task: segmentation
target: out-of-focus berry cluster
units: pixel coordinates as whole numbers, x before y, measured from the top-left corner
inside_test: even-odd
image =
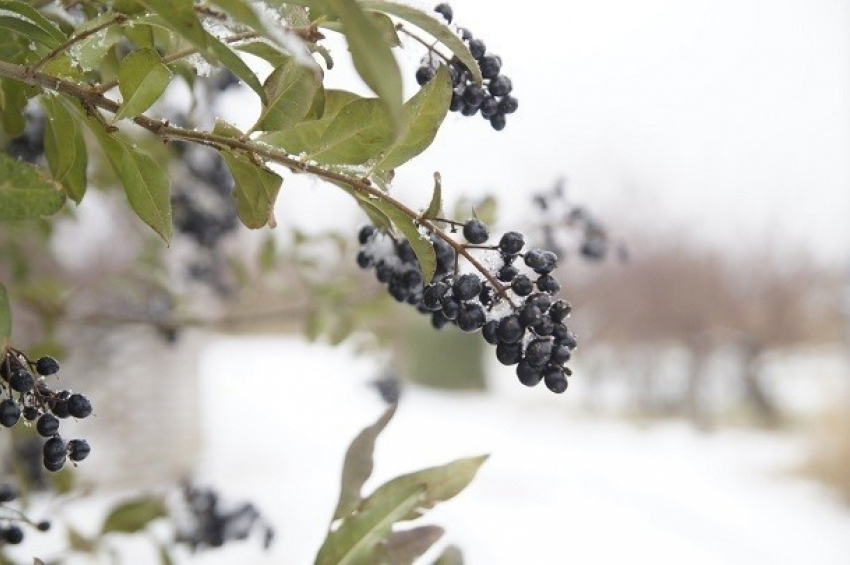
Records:
[[[528,386],[536,386],[541,380],[555,393],[565,392],[571,371],[565,366],[577,344],[575,336],[565,323],[571,311],[570,303],[553,297],[562,288],[553,273],[557,265],[557,256],[551,251],[540,249],[525,250],[525,238],[518,232],[505,232],[496,245],[485,245],[490,238],[487,226],[478,219],[471,219],[463,224],[464,247],[496,256],[490,264],[495,266],[489,274],[497,283],[480,273],[460,271],[460,258],[448,242],[431,235],[437,259],[433,281],[424,283],[419,263],[409,241],[395,238],[371,226],[364,226],[359,233],[360,248],[356,261],[361,268],[374,270],[379,281],[385,284],[391,296],[398,301],[414,305],[418,311],[431,317],[432,324],[437,330],[451,323],[466,332],[480,331],[487,342],[495,346],[497,359],[504,365],[515,365],[519,381]]]
[[[17,509],[8,509],[12,511],[9,516],[3,515],[0,519],[0,547],[6,544],[13,545],[20,544],[24,538],[24,531],[21,527],[21,524],[28,524],[43,532],[48,531],[51,526],[50,521],[33,522],[24,517]],[[11,485],[7,484],[0,484],[0,509],[6,509],[6,505],[14,501],[18,498],[19,494],[17,489]]]
[[[22,352],[8,347],[0,360],[0,397],[5,397],[0,402],[0,427],[11,428],[23,420],[29,423],[35,422],[37,433],[46,439],[42,451],[44,468],[52,472],[62,469],[68,459],[75,463],[86,459],[91,451],[88,442],[82,439],[73,439],[67,442],[59,435],[60,421],[70,417],[81,419],[87,418],[92,412],[91,402],[84,395],[66,390],[53,390],[49,385],[46,378],[59,372],[59,363],[50,356],[41,357],[35,362],[30,361]]]
[[[473,116],[480,113],[483,118],[489,121],[494,130],[501,131],[506,126],[506,115],[515,112],[518,108],[518,100],[511,95],[513,88],[511,79],[502,73],[502,58],[498,55],[488,51],[483,39],[473,37],[472,33],[467,28],[456,28],[458,32],[477,62],[484,81],[483,87],[476,84],[466,66],[455,57],[448,61],[448,69],[452,82],[453,92],[449,110],[468,116]],[[431,80],[436,74],[438,61],[433,52],[429,52],[423,59],[415,74],[418,84],[423,85]],[[449,4],[441,3],[435,9],[450,25],[453,20],[453,11]]]

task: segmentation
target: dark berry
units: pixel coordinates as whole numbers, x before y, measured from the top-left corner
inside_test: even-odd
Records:
[[[548,294],[541,293],[537,293],[530,296],[526,299],[526,303],[532,304],[536,306],[543,312],[547,311],[551,304],[551,299]]]
[[[462,110],[464,106],[464,103],[462,97],[462,93],[456,92],[458,91],[453,91],[449,107],[449,111],[456,112]]]
[[[3,540],[7,543],[14,545],[20,544],[23,540],[24,534],[21,528],[15,525],[11,525],[3,530]]]
[[[6,503],[10,502],[14,500],[18,497],[18,493],[17,489],[13,486],[9,484],[0,484],[0,503]]]
[[[63,419],[68,418],[70,415],[67,400],[61,400],[61,399],[54,402],[51,412],[56,416]]]
[[[482,288],[481,282],[477,275],[473,274],[464,274],[459,277],[452,286],[452,289],[454,296],[457,300],[466,301],[470,300],[479,295]]]
[[[51,527],[51,523],[46,520],[42,520],[44,521],[41,521],[36,524],[36,528],[40,531],[44,532],[49,531]]]
[[[525,330],[517,315],[504,316],[499,322],[498,333],[499,340],[504,343],[517,343],[522,339]]]
[[[416,72],[416,79],[417,83],[421,86],[433,79],[436,74],[436,72],[434,68],[430,66],[420,66]]]
[[[508,95],[512,89],[512,82],[510,78],[504,75],[499,75],[492,79],[489,84],[488,87],[489,92],[494,96],[500,97]]]
[[[450,296],[446,296],[442,301],[442,312],[445,317],[450,320],[454,320],[457,318],[460,311],[460,303],[456,301]]]
[[[468,44],[469,50],[473,57],[477,60],[481,59],[485,55],[486,51],[486,44],[482,40],[478,39],[471,39]]]
[[[527,360],[521,360],[517,366],[516,373],[521,383],[527,386],[532,387],[538,384],[542,378],[542,373],[536,368],[530,365]]]
[[[356,257],[356,262],[360,268],[365,269],[372,267],[373,263],[372,258],[363,251],[359,251]]]
[[[511,231],[513,232],[506,232],[500,240],[499,247],[502,252],[511,255],[519,253],[525,244],[523,235],[520,233]]]
[[[51,472],[56,472],[62,469],[64,466],[66,459],[64,455],[59,459],[53,460],[43,459],[43,465],[45,469]]]
[[[526,327],[531,326],[538,322],[540,317],[542,314],[539,308],[532,304],[524,304],[519,311],[519,320],[522,325]]]
[[[376,276],[379,282],[386,283],[390,281],[394,273],[393,269],[384,263],[379,263],[376,268]]]
[[[511,265],[504,265],[499,271],[497,275],[498,280],[505,282],[510,282],[519,274],[519,270],[515,266]]]
[[[80,439],[74,439],[68,442],[68,457],[73,461],[78,462],[87,458],[90,453],[91,449],[87,441]]]
[[[550,306],[549,312],[548,312],[552,319],[558,324],[568,317],[572,309],[571,305],[567,302],[563,300],[558,300]]]
[[[492,304],[495,296],[495,291],[488,285],[484,284],[478,296],[479,300],[483,306],[488,307]]]
[[[525,354],[525,358],[532,367],[541,367],[550,361],[552,346],[552,342],[547,339],[535,339],[530,342],[526,348]]]
[[[492,345],[495,345],[499,343],[498,329],[499,323],[497,320],[489,320],[482,328],[482,335],[486,342]]]
[[[483,309],[476,304],[471,304],[461,309],[457,317],[457,325],[462,331],[469,332],[474,331],[482,327],[486,321],[486,315]]]
[[[487,96],[483,101],[480,107],[481,116],[485,119],[489,120],[491,118],[498,112],[498,102],[495,98],[491,96]]]
[[[497,131],[501,131],[505,128],[506,124],[506,119],[504,113],[497,113],[490,118],[490,123],[492,128]]]
[[[431,320],[432,326],[433,327],[438,330],[441,329],[451,321],[440,311],[435,311],[437,312],[433,312]]]
[[[402,262],[407,263],[413,264],[417,262],[416,255],[414,251],[412,246],[409,241],[405,239],[400,242],[396,245],[396,252],[399,258]]]
[[[43,414],[38,420],[36,426],[37,431],[41,436],[46,437],[54,436],[58,431],[60,424],[59,420],[52,414]]]
[[[23,410],[23,416],[27,421],[31,421],[35,420],[39,417],[40,413],[39,409],[33,406],[26,406]]]
[[[84,396],[80,394],[73,394],[67,399],[69,415],[81,419],[88,417],[92,412],[92,406],[89,400]]]
[[[11,400],[5,398],[0,404],[0,425],[10,428],[16,424],[20,418],[21,414],[21,410],[17,404]]]
[[[471,31],[466,28],[459,28],[458,31],[462,40],[467,41],[472,40],[473,36],[471,32]]]
[[[472,84],[465,89],[462,95],[463,101],[468,108],[473,108],[477,111],[481,104],[482,104],[486,94],[484,90],[476,85]]]
[[[496,356],[499,362],[504,365],[513,365],[519,363],[522,358],[522,347],[520,343],[498,343],[496,350]]]
[[[539,249],[533,249],[525,253],[525,264],[539,274],[548,274],[556,265],[556,261],[557,257],[550,251]]]
[[[526,296],[532,293],[534,289],[534,285],[527,275],[521,274],[515,277],[511,285],[512,290],[519,296]]]
[[[501,113],[506,114],[510,114],[515,112],[518,108],[518,100],[510,95],[505,95],[499,102],[499,109]]]
[[[557,345],[552,349],[551,360],[552,362],[558,365],[562,365],[570,360],[571,354],[569,348],[563,345]]]
[[[465,116],[474,116],[478,111],[480,107],[479,105],[470,105],[465,103],[461,110],[461,114]]]
[[[66,454],[66,446],[64,441],[58,437],[52,437],[46,441],[43,447],[43,456],[45,461],[64,461]]]
[[[441,301],[449,289],[448,285],[442,282],[436,282],[425,286],[423,293],[423,305],[430,310],[438,310],[442,308]]]
[[[555,277],[550,274],[540,276],[536,283],[539,290],[546,293],[553,294],[557,293],[561,288],[560,284]]]
[[[543,372],[545,384],[552,392],[559,394],[567,390],[568,384],[563,368],[550,365],[545,368]]]
[[[13,371],[9,380],[10,387],[17,392],[28,392],[34,387],[34,378],[27,370],[20,368]]]
[[[398,302],[402,302],[406,301],[410,294],[410,289],[404,284],[399,276],[394,276],[390,281],[388,285],[388,291],[393,298]]]
[[[49,356],[43,356],[36,361],[36,370],[39,375],[46,376],[52,375],[58,372],[59,368],[58,362],[53,358]]]
[[[483,78],[488,79],[493,79],[497,77],[501,69],[501,62],[497,57],[488,54],[482,57],[478,60],[481,73]]]
[[[555,324],[551,318],[548,314],[543,314],[539,319],[532,327],[536,334],[540,336],[547,336],[551,335],[554,329]]]
[[[450,5],[446,3],[441,3],[436,6],[434,10],[438,13],[443,16],[447,23],[451,23],[453,18],[453,11]]]
[[[361,245],[366,244],[370,240],[377,230],[374,226],[370,225],[364,225],[360,230],[358,234],[358,240]]]

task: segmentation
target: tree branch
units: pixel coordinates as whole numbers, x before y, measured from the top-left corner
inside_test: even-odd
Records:
[[[480,273],[487,279],[499,295],[515,307],[503,284],[469,252],[465,245],[456,241],[432,220],[421,218],[420,214],[387,193],[373,186],[367,178],[359,178],[323,168],[317,165],[300,161],[282,150],[266,144],[246,139],[228,137],[210,132],[193,130],[170,125],[167,121],[141,115],[133,118],[133,122],[165,140],[178,139],[224,148],[241,150],[289,168],[294,173],[311,174],[323,179],[345,185],[361,195],[379,199],[395,208],[451,246],[458,255],[463,257]],[[31,85],[53,90],[73,97],[89,108],[99,108],[114,114],[119,110],[119,104],[103,95],[98,89],[53,76],[25,66],[0,61],[0,75]]]

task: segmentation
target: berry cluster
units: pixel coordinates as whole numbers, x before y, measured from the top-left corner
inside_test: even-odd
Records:
[[[34,422],[38,434],[46,439],[42,449],[44,468],[52,472],[61,470],[68,459],[75,463],[86,459],[90,452],[89,443],[82,439],[72,439],[66,443],[59,434],[60,420],[70,417],[84,419],[92,413],[92,405],[86,396],[66,390],[54,391],[48,385],[45,378],[59,372],[59,363],[50,356],[43,356],[33,363],[22,352],[8,347],[0,362],[0,396],[9,395],[0,402],[0,426],[11,428],[23,418],[26,422]]]
[[[518,378],[525,385],[534,386],[543,380],[549,389],[557,393],[565,392],[570,370],[564,366],[577,344],[575,336],[564,323],[571,311],[570,303],[552,298],[560,289],[560,284],[552,273],[558,264],[554,252],[540,249],[523,250],[525,243],[523,235],[517,232],[505,232],[497,245],[485,245],[489,238],[487,226],[478,219],[472,219],[462,224],[462,233],[467,242],[463,247],[498,253],[498,268],[482,279],[477,273],[459,273],[456,250],[444,240],[431,236],[437,259],[435,274],[430,283],[424,284],[419,264],[408,240],[397,240],[371,226],[364,226],[359,233],[360,249],[356,260],[361,269],[373,268],[379,281],[387,285],[388,291],[397,301],[412,304],[420,312],[431,316],[432,324],[437,330],[451,323],[466,332],[481,330],[484,340],[496,347],[496,357],[503,365],[515,365]],[[530,273],[520,272],[523,265]]]
[[[16,509],[12,511],[17,515],[15,518],[3,517],[0,521],[0,547],[5,544],[16,545],[21,543],[24,538],[24,531],[16,522],[29,524],[34,526],[40,531],[44,532],[49,530],[51,526],[50,521],[43,521],[35,523],[30,521],[21,515]],[[19,494],[16,488],[8,484],[0,484],[0,508],[5,508],[5,505],[16,500]]]
[[[217,548],[232,540],[245,540],[255,528],[260,527],[263,533],[263,545],[265,549],[269,548],[274,538],[274,530],[262,518],[260,513],[252,503],[244,503],[229,511],[222,510],[218,493],[208,488],[200,488],[188,483],[183,486],[182,513],[183,517],[177,516],[177,542],[188,545],[191,551],[207,548]]]
[[[465,116],[472,116],[478,113],[489,122],[495,130],[500,131],[506,126],[506,115],[515,112],[518,108],[518,100],[511,95],[513,87],[509,77],[501,73],[502,65],[501,57],[488,51],[483,40],[474,37],[468,29],[458,27],[458,32],[477,62],[484,80],[483,88],[474,82],[468,69],[455,57],[448,61],[448,69],[452,81],[453,91],[450,107],[451,111],[460,113]],[[432,79],[436,73],[436,61],[431,50],[415,73],[418,84],[423,85]],[[450,24],[453,19],[453,11],[449,4],[441,3],[434,9]]]

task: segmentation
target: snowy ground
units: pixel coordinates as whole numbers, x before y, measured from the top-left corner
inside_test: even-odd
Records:
[[[470,564],[563,563],[601,564],[630,562],[659,564],[850,564],[850,512],[825,490],[792,474],[804,453],[802,443],[788,436],[737,431],[703,436],[680,424],[663,424],[641,429],[625,424],[586,419],[573,413],[569,394],[557,398],[543,390],[499,386],[495,394],[446,394],[408,386],[396,417],[378,442],[376,475],[368,487],[397,474],[479,453],[493,454],[469,489],[431,514],[431,521],[447,528],[444,541],[459,544]],[[294,340],[221,340],[210,346],[203,365],[209,437],[201,479],[218,485],[232,497],[255,499],[278,528],[279,539],[268,555],[251,545],[235,546],[196,560],[201,563],[310,563],[322,538],[336,500],[342,456],[350,439],[384,410],[375,392],[364,385],[378,370],[368,359],[357,359],[342,350],[304,344]]]

